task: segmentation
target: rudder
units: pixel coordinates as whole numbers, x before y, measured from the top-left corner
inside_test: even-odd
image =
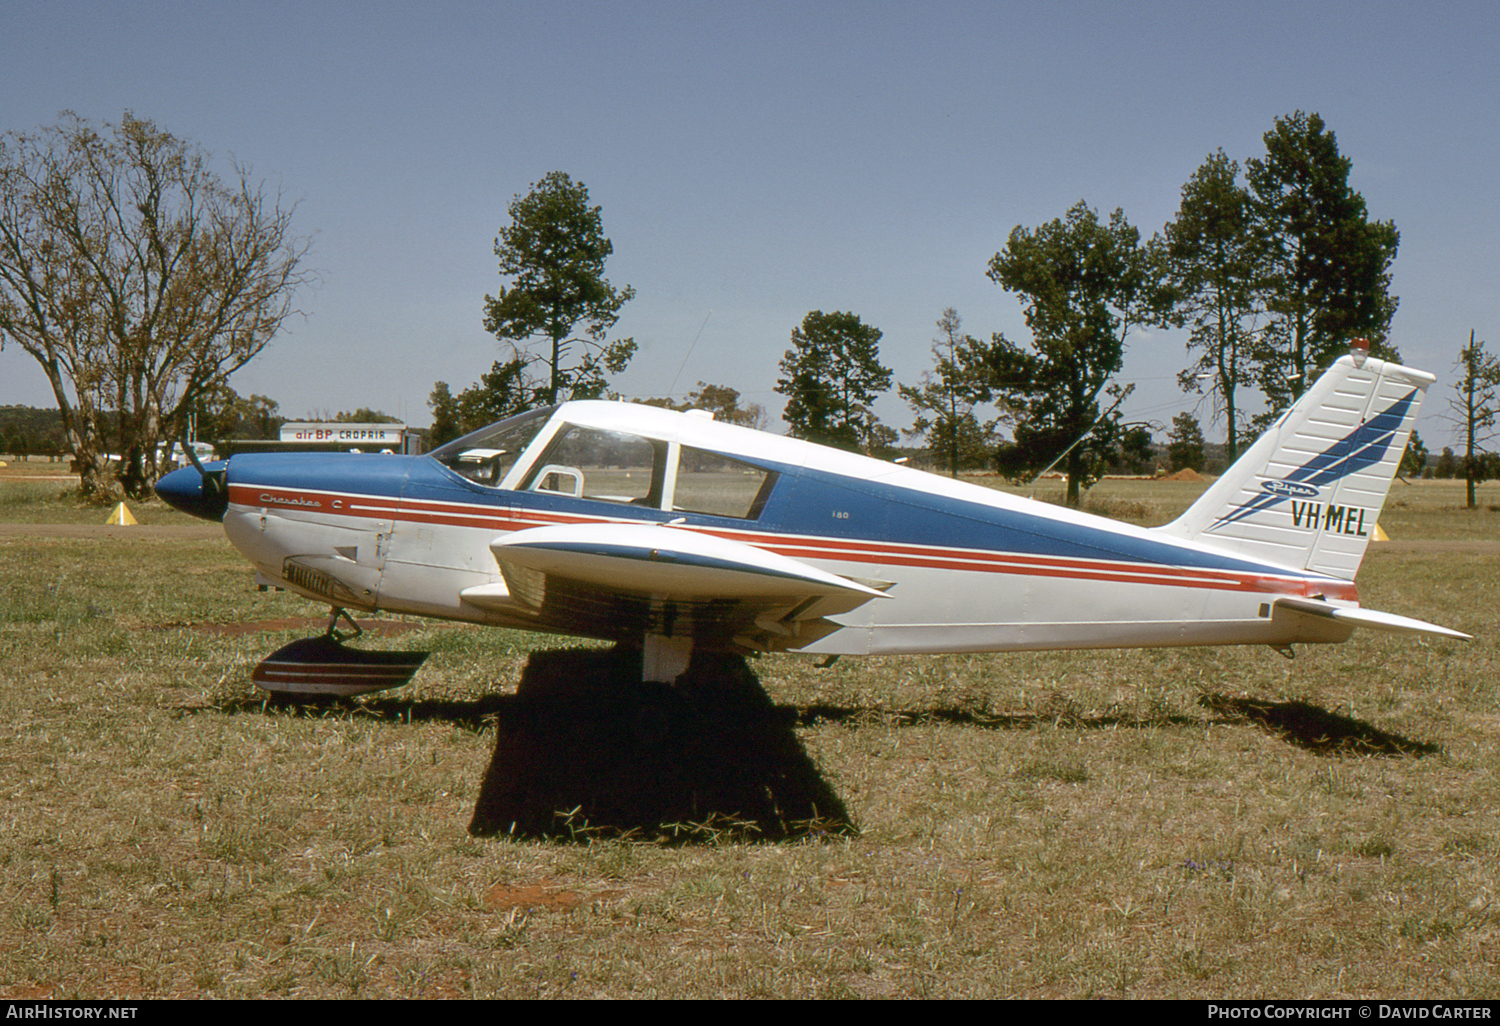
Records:
[[[1425,391],[1436,379],[1425,372],[1358,355],[1342,357],[1177,520],[1157,530],[1267,562],[1353,580],[1374,530],[1386,495],[1401,460]]]

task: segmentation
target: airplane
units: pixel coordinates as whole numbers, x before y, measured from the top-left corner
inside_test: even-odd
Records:
[[[707,413],[608,401],[572,401],[512,416],[422,455],[249,453],[171,472],[155,486],[160,497],[179,510],[222,524],[229,540],[257,570],[257,580],[330,605],[327,635],[294,643],[256,668],[256,683],[276,693],[350,695],[410,681],[423,653],[360,653],[336,627],[351,611],[376,611],[614,641],[641,654],[641,680],[671,682],[701,653],[794,652],[820,656],[1264,644],[1290,656],[1292,644],[1343,642],[1358,627],[1467,640],[1470,636],[1429,622],[1360,607],[1355,578],[1432,375],[1370,357],[1358,348],[1342,357],[1177,520],[1147,529],[812,443],[718,422]]]

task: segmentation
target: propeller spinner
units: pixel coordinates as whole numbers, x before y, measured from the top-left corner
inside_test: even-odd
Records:
[[[228,460],[195,467],[184,467],[159,478],[155,486],[156,494],[164,501],[180,511],[202,519],[217,522],[222,521],[228,505],[228,496],[225,482]]]

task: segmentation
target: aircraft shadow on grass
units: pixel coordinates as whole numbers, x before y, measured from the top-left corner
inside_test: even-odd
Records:
[[[619,649],[533,652],[514,695],[489,696],[478,701],[324,700],[238,701],[218,708],[309,716],[366,715],[402,722],[446,721],[477,731],[492,723],[497,731],[494,754],[482,780],[469,830],[477,836],[506,835],[580,840],[602,836],[640,837],[671,843],[707,842],[726,838],[778,840],[857,833],[845,806],[796,737],[797,711],[774,705],[740,656],[703,656],[672,685],[641,681],[639,652]]]
[[[771,841],[857,833],[847,809],[798,740],[794,730],[820,722],[876,723],[899,727],[943,722],[983,729],[1028,730],[1054,724],[1073,729],[1199,726],[1203,719],[1167,714],[1146,716],[1036,712],[993,714],[953,706],[907,711],[844,705],[776,706],[741,657],[703,659],[673,685],[640,681],[637,653],[620,649],[544,651],[532,654],[514,695],[494,695],[475,701],[405,701],[392,697],[324,700],[234,701],[218,708],[239,712],[265,711],[302,716],[363,715],[400,722],[441,721],[478,731],[493,722],[497,732],[494,753],[483,778],[469,828],[472,834],[577,840],[599,837],[639,837],[670,843],[703,843],[729,838]],[[1222,723],[1251,723],[1320,755],[1422,756],[1440,750],[1433,744],[1403,737],[1304,702],[1274,702],[1205,694],[1199,702]]]
[[[1215,722],[1257,725],[1295,746],[1323,755],[1423,756],[1441,751],[1439,745],[1386,732],[1364,722],[1301,701],[1276,702],[1219,695],[1201,695],[1198,703],[1219,716]],[[1050,723],[1080,730],[1108,728],[1185,727],[1201,726],[1205,721],[1195,717],[1166,714],[1143,716],[1109,713],[1093,714],[1034,712],[1003,714],[989,714],[956,707],[941,707],[917,711],[874,711],[867,708],[814,705],[797,709],[799,726],[821,721],[872,720],[900,725],[914,725],[926,722],[944,722],[990,729],[1028,730]]]
[[[1260,726],[1290,743],[1319,754],[1334,755],[1422,756],[1440,752],[1441,746],[1381,730],[1360,720],[1334,713],[1313,704],[1298,701],[1276,702],[1219,695],[1202,695],[1199,703],[1228,722],[1249,722]]]

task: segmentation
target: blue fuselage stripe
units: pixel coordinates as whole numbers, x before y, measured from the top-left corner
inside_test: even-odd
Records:
[[[427,456],[340,454],[239,454],[230,461],[229,486],[302,489],[384,499],[391,504],[445,504],[460,518],[465,510],[514,520],[532,512],[544,517],[578,517],[649,523],[683,518],[693,527],[774,537],[792,544],[820,539],[892,546],[911,546],[962,553],[1013,554],[1022,556],[1314,578],[1320,575],[1112,529],[1106,520],[1098,527],[1012,509],[766,461],[755,462],[782,475],[757,521],[667,511],[617,503],[528,492],[501,491],[471,483]]]

